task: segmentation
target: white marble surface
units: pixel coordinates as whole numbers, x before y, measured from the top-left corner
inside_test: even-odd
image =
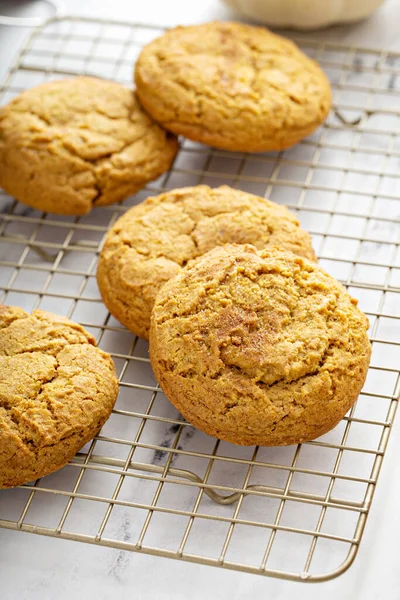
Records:
[[[283,600],[294,596],[328,600],[336,599],[397,600],[400,596],[400,572],[398,566],[398,551],[400,535],[400,513],[398,509],[398,496],[400,492],[400,478],[396,473],[400,448],[400,424],[398,419],[393,432],[361,548],[354,564],[349,571],[337,579],[323,584],[307,585],[263,578],[185,563],[25,534],[0,530],[0,600],[29,599],[51,600],[94,597],[100,599],[117,598],[126,599],[183,598],[202,599],[206,597],[232,600],[250,597]],[[91,0],[69,0],[64,3],[69,14],[93,15],[146,23],[173,24],[205,21],[215,18],[229,18],[233,14],[216,0],[203,0],[197,3],[177,0],[154,0],[138,1],[114,0],[110,2]],[[400,1],[388,0],[382,9],[369,21],[355,26],[335,28],[308,36],[381,48],[400,49]],[[5,66],[26,31],[20,31],[17,37],[0,29],[0,40],[8,40],[8,54],[2,53],[1,66]]]

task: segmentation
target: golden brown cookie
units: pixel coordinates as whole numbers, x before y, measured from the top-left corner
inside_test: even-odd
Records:
[[[65,318],[36,309],[31,315],[19,308],[0,305],[0,489],[23,484],[50,473],[64,466],[99,430],[110,415],[118,393],[118,385],[113,362],[110,356],[96,347],[95,339],[79,325]]]
[[[177,139],[153,122],[141,108],[133,91],[119,84],[90,77],[78,77],[44,84],[24,92],[0,110],[0,185],[7,192],[25,204],[40,210],[61,214],[82,215],[88,213],[93,207],[117,202],[136,192],[169,168],[178,150]]]
[[[193,262],[165,285],[159,293],[153,310],[150,334],[150,357],[154,372],[165,394],[188,421],[208,434],[237,444],[274,446],[293,444],[317,438],[335,426],[354,403],[364,383],[372,350],[367,336],[368,320],[342,286],[317,265],[295,255],[267,249],[259,252],[252,246],[227,245],[213,250]]]
[[[97,279],[104,303],[113,315],[133,332],[148,339],[151,311],[158,291],[169,278],[177,274],[188,261],[201,255],[214,247],[228,243],[251,243],[260,249],[270,246],[277,246],[284,250],[288,250],[316,261],[309,234],[300,228],[297,218],[286,208],[262,198],[225,186],[213,189],[207,186],[199,186],[173,190],[155,197],[150,197],[144,202],[132,208],[120,218],[108,233],[100,258],[97,273]]]
[[[153,118],[167,129],[190,139],[223,149],[234,151],[256,152],[286,149],[311,133],[325,120],[331,105],[331,94],[329,82],[320,67],[297,48],[294,43],[263,28],[231,22],[213,22],[205,24],[172,29],[146,46],[141,53],[136,64],[135,75],[138,96],[143,106]]]

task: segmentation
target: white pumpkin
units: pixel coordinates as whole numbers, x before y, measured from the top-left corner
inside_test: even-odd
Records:
[[[300,29],[314,29],[340,23],[353,22],[367,17],[385,1],[383,0],[223,0],[229,5],[240,12],[245,16],[264,24],[277,27]]]

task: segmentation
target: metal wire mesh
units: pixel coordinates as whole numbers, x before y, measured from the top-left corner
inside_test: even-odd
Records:
[[[0,301],[30,310],[38,307],[66,315],[82,323],[114,357],[122,389],[114,411],[101,433],[64,469],[29,485],[0,492],[0,526],[4,527],[293,580],[322,581],[340,574],[352,563],[360,543],[397,406],[400,368],[400,116],[398,109],[400,90],[400,54],[302,41],[302,49],[319,60],[333,82],[335,108],[325,125],[297,146],[285,152],[253,155],[221,152],[185,140],[171,171],[122,204],[97,209],[82,218],[51,216],[20,205],[4,194],[0,195]],[[225,183],[288,205],[312,234],[321,265],[348,287],[370,318],[373,357],[366,385],[355,406],[333,431],[313,442],[286,448],[242,448],[214,440],[186,424],[158,388],[149,364],[147,345],[128,332],[108,314],[100,299],[95,277],[98,252],[107,229],[126,208],[161,190],[200,183],[215,185]],[[143,44],[162,33],[158,27],[75,18],[55,19],[33,33],[0,89],[0,103],[5,103],[22,90],[45,81],[78,74],[94,74],[131,85],[133,63]]]

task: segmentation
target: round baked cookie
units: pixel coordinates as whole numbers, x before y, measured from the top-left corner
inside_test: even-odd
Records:
[[[39,310],[33,311],[31,315],[19,308],[0,305],[0,489],[23,484],[48,474],[64,466],[88,441],[94,437],[110,415],[118,393],[118,385],[113,362],[110,356],[96,347],[95,339],[79,325],[65,318]]]
[[[185,268],[161,289],[153,310],[150,334],[150,357],[154,372],[167,397],[190,423],[208,434],[236,444],[274,446],[294,444],[317,438],[335,426],[354,403],[364,383],[370,359],[371,347],[367,336],[368,320],[342,286],[318,266],[300,257],[275,250],[258,251],[252,246],[228,245],[214,249]]]
[[[214,22],[206,24],[174,28],[145,46],[138,59],[135,69],[135,80],[139,99],[150,115],[167,129],[190,139],[223,149],[233,151],[256,152],[286,149],[311,133],[325,120],[331,105],[331,94],[329,82],[318,64],[301,52],[294,43],[263,28],[232,22]]]
[[[0,186],[8,193],[23,203],[40,210],[61,214],[82,215],[87,213],[95,206],[106,205],[120,201],[139,190],[169,168],[178,150],[176,137],[165,131],[150,119],[140,106],[133,91],[117,83],[90,77],[78,77],[43,84],[24,92],[0,109]]]
[[[148,339],[151,313],[157,293],[165,282],[180,271],[190,260],[200,256],[216,246],[228,243],[250,243],[261,249],[269,245],[293,252],[316,261],[309,234],[300,228],[297,218],[285,207],[256,196],[225,186],[213,189],[207,186],[200,185],[195,187],[181,188],[153,197],[132,208],[120,218],[108,233],[100,256],[97,273],[98,284],[105,304],[114,317],[139,336]]]

